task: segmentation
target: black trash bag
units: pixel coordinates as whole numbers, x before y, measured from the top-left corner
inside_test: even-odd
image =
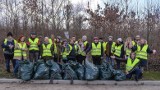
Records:
[[[18,78],[24,80],[24,81],[28,81],[32,79],[34,67],[34,64],[28,60],[23,60],[25,61],[20,61],[18,71]]]
[[[64,75],[64,80],[68,80],[71,79],[72,76],[73,80],[78,80],[77,74],[76,73],[71,67],[69,64],[64,64],[62,67],[65,72]],[[68,72],[68,73],[67,74],[67,72]],[[71,77],[70,78],[70,76],[71,76]]]
[[[98,78],[99,72],[98,68],[93,64],[87,60],[85,62],[85,79],[88,80],[96,80]]]
[[[38,79],[42,80],[45,79],[49,79],[49,68],[43,60],[38,60],[35,65],[34,72],[35,72],[34,77],[34,79]]]
[[[62,80],[62,78],[61,73],[60,75],[61,70],[58,64],[52,60],[48,60],[46,63],[50,68],[49,67],[50,74],[50,78],[54,75],[55,75],[54,78],[54,79],[58,80]]]
[[[84,80],[84,68],[85,70],[84,66],[79,63],[77,68],[76,71],[77,75],[79,80]]]
[[[100,70],[99,68],[100,72],[100,79],[103,80],[110,80],[112,76],[112,67],[109,63],[103,62],[101,65]]]
[[[119,81],[121,81],[126,80],[126,76],[124,72],[120,70],[114,70],[113,75],[114,73],[114,80]]]
[[[69,63],[70,67],[75,71],[77,68],[78,70],[78,62],[70,60]]]

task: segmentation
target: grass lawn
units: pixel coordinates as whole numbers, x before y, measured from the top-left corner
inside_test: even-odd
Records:
[[[160,71],[146,71],[145,73],[144,71],[143,79],[146,80],[160,80]]]

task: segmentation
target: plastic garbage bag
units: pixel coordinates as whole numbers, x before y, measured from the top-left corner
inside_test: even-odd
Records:
[[[78,65],[79,63],[75,61],[71,61],[70,59],[69,63],[70,67],[75,71],[78,67]]]
[[[121,81],[126,80],[126,76],[124,72],[120,70],[116,70],[112,73],[114,74],[114,79],[117,81]]]
[[[104,61],[101,65],[99,71],[100,69],[100,79],[103,80],[107,80],[111,79],[112,75],[112,66],[109,64],[105,62]]]
[[[19,78],[25,81],[31,80],[33,75],[34,64],[28,60],[24,60],[25,61],[21,61],[19,64],[18,74],[18,78]]]
[[[98,78],[99,72],[98,68],[93,64],[87,60],[85,62],[85,79],[88,80],[96,80]]]
[[[49,68],[46,64],[46,62],[45,64],[43,60],[38,60],[36,63],[34,70],[35,74],[34,75],[34,79],[49,79]]]
[[[79,80],[84,80],[84,68],[85,70],[84,66],[79,63],[77,66],[78,66],[76,70],[77,75]]]
[[[61,70],[58,64],[52,60],[49,60],[45,63],[49,66],[50,76],[51,78],[54,74],[55,75],[54,78],[54,79],[61,80],[62,80],[62,78],[61,73],[60,75]]]
[[[64,75],[64,80],[68,80],[72,78],[71,77],[75,80],[79,79],[78,78],[76,73],[71,67],[69,64],[64,64],[62,67],[65,72]]]

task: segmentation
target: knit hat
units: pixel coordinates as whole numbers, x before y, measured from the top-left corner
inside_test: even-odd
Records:
[[[122,42],[122,38],[118,38],[117,40],[121,42]]]
[[[35,32],[31,32],[31,35],[36,35],[36,33]]]
[[[7,37],[9,36],[13,36],[14,35],[10,32],[8,32]]]
[[[108,38],[113,38],[113,36],[109,36]]]
[[[87,36],[85,34],[83,37],[82,35],[82,40],[86,41],[87,40]]]

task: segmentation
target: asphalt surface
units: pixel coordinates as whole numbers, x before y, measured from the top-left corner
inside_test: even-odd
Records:
[[[131,85],[133,86],[126,85],[128,86],[122,85],[72,85],[56,84],[26,84],[22,83],[24,84],[16,83],[1,83],[0,86],[0,90],[160,90],[160,86],[155,86],[151,85],[153,86],[139,85]]]

